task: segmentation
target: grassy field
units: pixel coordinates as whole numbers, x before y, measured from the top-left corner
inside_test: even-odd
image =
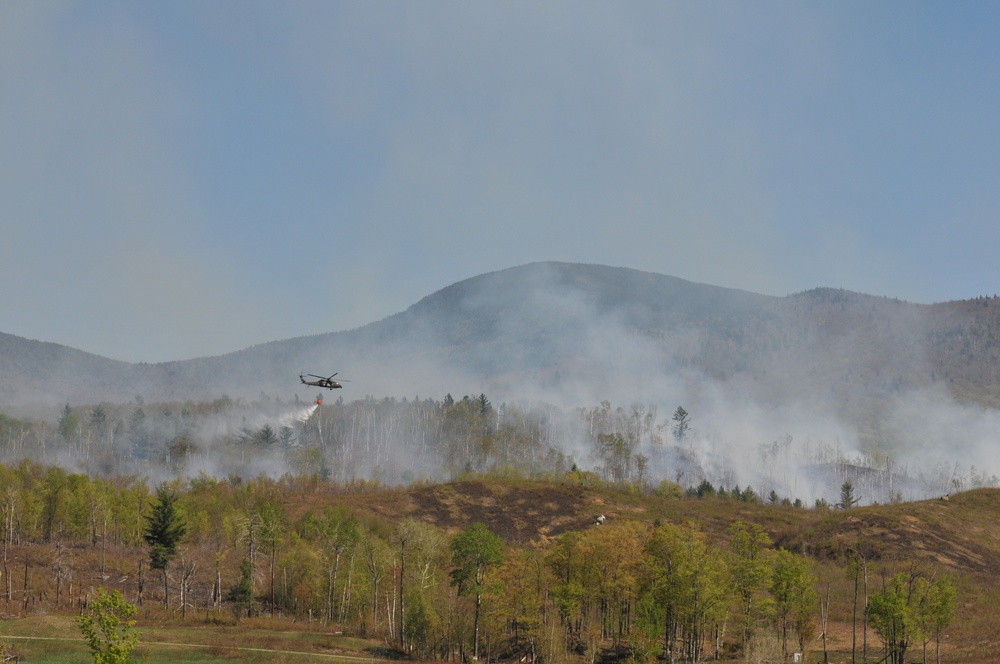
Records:
[[[240,626],[216,624],[191,624],[138,625],[140,644],[135,653],[135,661],[151,664],[208,664],[245,661],[268,664],[347,663],[388,661],[394,659],[392,652],[384,650],[380,643],[336,634],[320,629],[288,629],[288,623],[272,624],[265,620],[247,620]],[[74,664],[91,661],[91,655],[81,637],[73,617],[48,615],[0,621],[0,642],[20,656],[22,661],[31,663]],[[972,633],[970,626],[981,621],[968,614],[955,624],[942,651],[942,661],[953,663],[976,663],[1000,661],[1000,646],[988,635]],[[830,623],[827,643],[829,663],[851,663],[852,625],[848,616],[840,615]],[[803,662],[816,663],[823,661],[822,643],[817,635],[807,646]],[[878,661],[881,649],[877,636],[870,631],[868,638],[869,661]],[[906,661],[921,662],[921,644],[913,644]],[[839,570],[831,568],[820,574],[841,583]],[[859,662],[862,657],[863,636],[859,623],[857,637]],[[934,662],[934,643],[928,645],[928,661]],[[776,656],[780,651],[776,641],[772,646]],[[992,590],[993,600],[997,599],[998,590]]]
[[[247,661],[273,663],[305,664],[311,662],[339,662],[380,661],[386,659],[379,643],[336,634],[324,629],[301,626],[297,629],[285,622],[278,624],[265,619],[256,620],[250,619],[239,625],[184,623],[146,624],[139,620],[136,629],[140,634],[140,643],[136,651],[136,660],[152,664],[189,663],[206,664],[220,662]],[[91,656],[72,615],[46,615],[0,621],[0,642],[13,649],[25,662],[74,663],[89,661]]]

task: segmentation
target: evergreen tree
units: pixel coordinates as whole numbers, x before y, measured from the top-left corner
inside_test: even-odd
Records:
[[[686,439],[687,433],[690,427],[690,415],[683,407],[678,406],[672,418],[673,422],[672,430],[674,437],[678,442],[682,442]]]
[[[79,426],[79,421],[68,404],[66,404],[58,424],[59,431],[63,438],[70,441],[75,437]]]
[[[164,586],[164,604],[169,609],[169,596],[167,566],[177,553],[177,548],[187,531],[187,524],[177,505],[177,494],[162,482],[156,489],[157,499],[153,506],[151,514],[146,516],[147,525],[143,537],[150,546],[150,568],[162,570]]]
[[[129,417],[128,434],[128,438],[132,453],[136,457],[142,459],[148,459],[150,454],[151,439],[151,435],[146,415],[142,407],[140,406],[133,410]]]
[[[107,424],[108,420],[107,410],[103,406],[99,404],[92,409],[90,417],[90,425],[102,431]]]
[[[839,506],[843,509],[849,509],[858,504],[859,500],[855,497],[853,484],[849,481],[845,481],[841,487],[841,498]]]
[[[239,582],[230,588],[225,597],[227,601],[231,602],[236,624],[240,623],[243,616],[252,616],[255,612],[255,603],[252,585],[252,566],[249,560],[245,558],[240,563],[241,575]]]
[[[254,443],[261,447],[269,449],[275,446],[279,440],[278,435],[269,425],[265,425],[254,434],[253,439]]]

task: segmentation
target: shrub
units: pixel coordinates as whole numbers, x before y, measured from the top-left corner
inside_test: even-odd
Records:
[[[136,622],[132,619],[136,612],[136,607],[126,601],[119,591],[108,592],[102,588],[97,588],[89,605],[89,615],[78,616],[77,621],[80,629],[93,655],[95,664],[125,664],[130,661],[132,652],[138,643],[139,634],[133,631]]]

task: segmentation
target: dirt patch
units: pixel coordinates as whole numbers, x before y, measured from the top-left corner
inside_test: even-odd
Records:
[[[563,485],[501,484],[481,482],[463,482],[440,487],[421,489],[411,494],[415,509],[412,515],[450,532],[456,532],[475,522],[482,522],[510,543],[523,543],[556,536],[568,530],[577,530],[590,524],[594,518],[593,510],[582,489]]]
[[[982,534],[979,528],[968,527],[968,520],[975,517],[968,510],[956,513],[949,519],[935,520],[933,514],[923,515],[920,511],[927,505],[913,504],[905,507],[873,508],[860,509],[854,514],[835,513],[821,522],[799,531],[786,534],[778,538],[779,544],[793,550],[799,550],[822,558],[844,562],[858,552],[865,551],[869,560],[920,560],[958,570],[965,570],[980,574],[996,576],[1000,566],[995,548]],[[918,510],[917,514],[899,512],[903,509]]]

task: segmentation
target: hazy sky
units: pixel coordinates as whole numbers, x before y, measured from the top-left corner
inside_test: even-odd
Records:
[[[624,266],[778,296],[825,285],[926,303],[1000,292],[1000,3],[978,2],[263,2],[64,2],[7,0],[0,10],[0,332],[64,344],[117,359],[152,362],[219,354],[267,341],[353,328],[403,310],[424,296],[467,277],[534,261],[555,260]]]

